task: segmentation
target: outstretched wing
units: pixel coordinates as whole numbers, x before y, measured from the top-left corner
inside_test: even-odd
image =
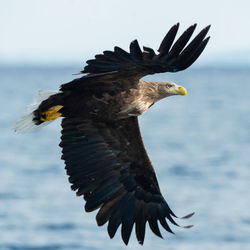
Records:
[[[172,217],[176,217],[169,207],[161,194],[152,164],[145,150],[140,134],[137,117],[133,117],[109,123],[93,121],[89,119],[77,117],[73,118],[64,118],[62,122],[62,134],[60,146],[62,147],[62,159],[64,159],[69,180],[72,184],[72,189],[77,191],[77,195],[83,195],[86,201],[85,210],[90,212],[99,208],[96,218],[98,225],[100,226],[108,222],[108,234],[112,238],[121,224],[121,233],[123,241],[127,244],[134,224],[137,238],[139,243],[143,244],[145,233],[145,226],[147,221],[153,233],[161,237],[161,235],[158,225],[158,221],[167,231],[172,232],[166,221],[166,217],[172,223],[177,225]]]
[[[85,91],[88,86],[91,85],[91,87],[105,84],[119,86],[124,89],[129,88],[138,83],[138,80],[144,76],[151,74],[165,72],[175,72],[183,70],[189,67],[200,55],[206,46],[209,40],[209,37],[205,38],[209,30],[210,26],[205,27],[190,43],[189,41],[196,27],[196,24],[191,26],[174,42],[179,26],[179,24],[175,24],[168,32],[162,42],[158,50],[158,54],[155,53],[153,49],[144,46],[142,52],[136,39],[130,45],[130,51],[127,52],[116,46],[113,51],[104,51],[103,54],[96,55],[94,59],[87,61],[87,64],[81,73],[88,73],[84,76],[74,80],[61,86],[62,91],[72,90]]]
[[[179,23],[171,28],[163,40],[158,50],[159,54],[156,54],[153,49],[144,46],[142,52],[136,39],[130,43],[130,51],[127,52],[116,46],[113,51],[105,51],[101,54],[95,56],[95,59],[87,61],[87,65],[81,73],[88,73],[92,74],[116,71],[120,72],[125,71],[133,72],[136,74],[144,76],[150,74],[165,72],[175,72],[183,70],[189,67],[200,55],[206,46],[209,38],[205,38],[210,27],[210,26],[205,27],[190,43],[189,41],[197,25],[195,24],[189,27],[179,38],[175,43],[174,41],[179,27]]]

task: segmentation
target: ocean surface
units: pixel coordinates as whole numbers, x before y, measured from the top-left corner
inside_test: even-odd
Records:
[[[18,118],[26,112],[26,105],[30,104],[39,90],[57,90],[60,84],[67,82],[74,78],[71,74],[81,71],[80,67],[35,68],[27,67],[1,67],[0,68],[0,240],[0,250],[60,250],[81,249],[92,250],[107,249],[111,250],[122,249],[214,250],[241,250],[250,249],[250,69],[236,68],[223,69],[209,68],[194,68],[175,74],[170,73],[152,76],[151,80],[171,80],[187,88],[188,97],[176,96],[167,98],[157,103],[140,118],[141,131],[149,154],[154,164],[162,192],[172,209],[177,215],[182,216],[191,212],[195,212],[194,216],[188,220],[177,220],[180,225],[194,224],[194,228],[186,229],[171,226],[176,235],[169,234],[162,229],[164,240],[157,237],[147,227],[146,238],[143,247],[138,244],[133,231],[128,247],[124,245],[118,231],[114,239],[110,240],[105,227],[97,227],[95,220],[95,212],[89,213],[84,212],[84,200],[71,191],[64,168],[64,162],[60,160],[61,150],[58,146],[60,139],[60,120],[40,130],[24,134],[18,134],[13,131],[12,126]]]

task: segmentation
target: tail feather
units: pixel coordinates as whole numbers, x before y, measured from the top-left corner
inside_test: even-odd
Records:
[[[52,122],[53,121],[44,122],[38,125],[33,121],[34,117],[34,115],[33,113],[29,113],[29,114],[23,116],[15,123],[14,127],[14,131],[20,133],[24,133],[35,130],[40,129],[45,126]]]
[[[43,115],[47,116],[46,109],[45,112],[41,112],[40,107],[43,104],[44,100],[46,105],[46,100],[50,100],[49,104],[53,103],[51,99],[53,100],[52,96],[56,96],[61,92],[55,91],[39,91],[38,95],[35,97],[35,101],[27,107],[28,114],[27,114],[23,116],[18,120],[14,126],[14,129],[16,132],[23,133],[33,130],[42,128],[50,123],[55,119],[61,115],[61,113],[56,112],[62,108],[61,104],[60,107],[55,102],[55,107],[58,107],[54,109],[53,104],[48,110],[48,114],[50,115],[50,119],[46,120]],[[52,111],[55,110],[55,111],[53,115]]]

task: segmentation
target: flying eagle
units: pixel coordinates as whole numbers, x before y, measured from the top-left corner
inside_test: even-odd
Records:
[[[107,231],[112,239],[121,224],[121,236],[125,244],[128,244],[132,229],[135,223],[135,233],[139,243],[144,244],[146,222],[157,236],[162,237],[158,226],[159,222],[165,230],[172,233],[168,223],[178,226],[172,217],[177,217],[170,208],[161,193],[153,166],[145,149],[138,124],[138,117],[148,109],[156,102],[163,98],[174,95],[186,95],[186,89],[172,82],[148,82],[140,79],[144,76],[157,73],[182,71],[187,68],[196,61],[208,43],[210,37],[206,38],[210,25],[203,29],[193,40],[189,42],[197,24],[191,26],[174,42],[179,27],[177,23],[169,31],[164,38],[156,54],[153,49],[146,47],[141,50],[136,39],[130,43],[129,52],[117,47],[112,51],[105,51],[101,54],[96,55],[95,59],[89,60],[81,73],[86,75],[60,86],[60,92],[52,93],[41,101],[32,113],[21,118],[16,125],[16,131],[23,131],[46,124],[59,117],[63,117],[62,122],[61,140],[62,156],[72,189],[79,196],[83,195],[86,202],[85,210],[89,212],[99,209],[96,217],[97,225],[101,226],[108,222]]]

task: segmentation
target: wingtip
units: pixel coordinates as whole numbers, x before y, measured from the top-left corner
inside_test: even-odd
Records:
[[[131,55],[131,51],[134,49],[132,48],[140,48],[139,43],[137,39],[133,39],[135,40],[132,40],[129,47],[130,49],[130,53]]]
[[[186,215],[180,218],[183,219],[187,219],[191,217],[196,213],[194,212],[191,213]]]
[[[209,25],[204,28],[202,28],[204,29],[200,32],[206,35],[208,32],[211,26],[212,25]]]
[[[129,239],[126,239],[122,238],[123,241],[126,246],[128,245]]]
[[[206,38],[206,40],[205,38],[203,42],[206,43],[208,43],[209,39],[210,41],[210,36]]]
[[[171,27],[169,30],[170,31],[175,31],[177,33],[180,26],[180,22],[178,22],[172,26]]]
[[[82,71],[81,71],[77,73],[73,73],[72,75],[74,76],[75,75],[81,75],[82,73]]]
[[[197,23],[195,23],[189,27],[186,31],[192,31],[192,32],[196,29],[197,25]]]
[[[195,226],[193,225],[189,225],[182,227],[185,229],[189,229]]]
[[[138,41],[139,40],[136,39],[132,40],[130,44],[138,43]]]
[[[144,243],[142,240],[138,241],[138,243],[142,246],[143,246],[143,242]]]
[[[209,24],[209,25],[204,28],[208,30],[209,30],[211,26],[211,24]]]

